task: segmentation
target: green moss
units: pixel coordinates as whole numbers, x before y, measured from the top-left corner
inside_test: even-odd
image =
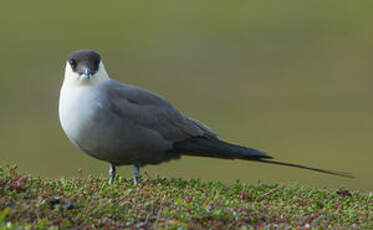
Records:
[[[304,229],[308,227],[316,229],[344,229],[348,228],[365,229],[373,229],[373,198],[372,194],[340,189],[338,191],[309,187],[295,184],[291,185],[263,184],[247,185],[237,182],[231,186],[218,182],[203,183],[194,179],[187,181],[179,179],[158,177],[154,178],[141,178],[142,183],[137,186],[133,186],[131,178],[127,179],[119,177],[113,185],[107,184],[107,178],[90,176],[86,178],[65,178],[55,179],[34,177],[17,172],[15,167],[0,167],[0,229],[15,229],[34,228],[32,229],[103,228],[188,229],[230,229],[267,229],[271,228]]]

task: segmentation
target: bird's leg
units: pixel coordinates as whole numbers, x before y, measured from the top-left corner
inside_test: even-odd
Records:
[[[116,172],[116,168],[114,164],[112,164],[110,165],[109,174],[109,184],[113,184],[115,178]]]
[[[140,167],[138,165],[134,165],[133,173],[134,181],[134,185],[136,185],[140,182],[139,181]]]

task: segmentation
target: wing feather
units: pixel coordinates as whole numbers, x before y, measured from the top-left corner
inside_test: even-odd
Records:
[[[210,136],[217,137],[216,133],[200,122],[190,119],[160,96],[142,88],[129,85],[125,85],[111,80],[105,87],[106,91],[109,95],[110,101],[108,101],[110,110],[119,116],[129,120],[143,127],[150,129],[159,133],[167,140],[173,142],[181,141],[196,136]]]

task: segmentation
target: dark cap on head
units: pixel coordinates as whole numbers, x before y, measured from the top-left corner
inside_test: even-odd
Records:
[[[74,72],[75,72],[81,75],[84,74],[91,75],[97,72],[101,60],[101,56],[97,52],[90,50],[79,50],[72,53],[68,56],[67,60],[70,64]]]

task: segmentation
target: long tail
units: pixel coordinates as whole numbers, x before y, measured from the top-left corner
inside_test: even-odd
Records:
[[[259,162],[263,163],[274,164],[292,167],[305,169],[327,174],[351,178],[354,178],[351,174],[343,172],[328,170],[321,169],[297,164],[282,162],[267,159],[274,158],[261,151],[255,149],[237,145],[222,141],[218,139],[205,137],[193,137],[183,141],[174,143],[173,148],[171,152],[181,153],[186,155],[208,157],[228,159],[241,159]]]
[[[257,159],[259,160],[255,160],[255,161],[263,163],[275,164],[280,165],[292,167],[305,169],[322,173],[328,174],[345,177],[348,178],[355,178],[349,173],[340,171],[328,170],[316,168],[311,167],[297,164],[282,162],[271,160]]]

